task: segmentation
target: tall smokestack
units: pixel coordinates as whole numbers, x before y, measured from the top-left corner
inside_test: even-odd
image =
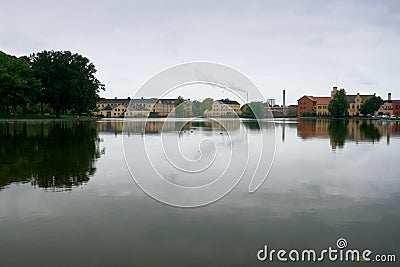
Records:
[[[392,100],[391,93],[388,93],[388,101],[391,101]]]
[[[286,93],[284,88],[283,93],[283,107],[287,106],[286,105],[285,97]]]

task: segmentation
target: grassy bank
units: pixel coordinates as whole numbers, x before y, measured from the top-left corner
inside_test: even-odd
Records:
[[[88,116],[68,115],[61,115],[61,118],[56,118],[56,116],[54,115],[49,115],[31,114],[23,115],[19,114],[16,118],[12,115],[6,115],[2,114],[1,116],[0,114],[0,121],[31,121],[41,120],[39,121],[48,120],[96,120],[100,118],[97,118]]]

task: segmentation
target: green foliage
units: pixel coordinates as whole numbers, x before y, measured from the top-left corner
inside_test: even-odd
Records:
[[[211,98],[205,98],[207,99],[203,100],[200,106],[199,110],[201,115],[204,115],[204,113],[206,110],[210,110],[212,109],[212,105],[214,100]]]
[[[177,97],[179,98],[175,99],[175,113],[176,117],[185,117],[187,115],[184,106],[184,101],[183,97],[179,96]]]
[[[289,108],[288,112],[287,116],[288,114],[288,117],[297,117],[297,109],[295,108]]]
[[[42,81],[42,101],[49,104],[55,111],[56,117],[60,117],[61,110],[71,109],[80,114],[84,112],[88,112],[95,107],[99,91],[104,90],[104,86],[95,76],[96,71],[95,67],[87,58],[77,54],[73,54],[69,51],[44,51],[30,55],[30,61],[36,76]]]
[[[302,114],[301,113],[301,117],[316,117],[316,112],[315,110],[311,110],[311,111],[306,112]]]
[[[199,116],[204,115],[200,113],[200,109],[201,103],[200,101],[194,100],[192,103],[192,112],[194,116]]]
[[[0,51],[0,103],[3,107],[5,114],[8,114],[8,107],[12,106],[15,118],[17,114],[17,107],[20,106],[26,111],[26,107],[28,103],[34,103],[37,99],[40,89],[40,81],[34,77],[34,73],[29,64],[28,58],[24,57],[20,57],[18,58],[14,56],[8,55]]]
[[[242,115],[243,117],[254,118],[263,118],[264,116],[264,108],[265,106],[263,102],[259,101],[255,102],[251,102],[246,104],[241,107]]]
[[[329,105],[328,108],[329,111],[331,116],[336,118],[346,116],[349,104],[346,97],[346,93],[344,89],[340,89],[334,96],[331,100]]]
[[[381,106],[383,102],[383,101],[380,96],[376,97],[377,96],[374,96],[364,102],[360,107],[359,110],[364,116],[367,115],[373,115]]]

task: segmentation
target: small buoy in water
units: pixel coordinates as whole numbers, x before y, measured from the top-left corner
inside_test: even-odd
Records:
[[[192,133],[193,133],[193,130],[189,131]]]

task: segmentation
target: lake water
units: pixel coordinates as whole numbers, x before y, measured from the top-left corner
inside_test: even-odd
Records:
[[[293,120],[264,121],[259,124],[251,121],[224,121],[225,129],[215,122],[205,120],[195,121],[185,124],[182,120],[164,122],[159,118],[148,122],[138,119],[124,124],[124,120],[107,120],[88,122],[0,123],[0,266],[276,266],[291,265],[287,263],[257,261],[256,253],[266,245],[272,249],[313,249],[318,250],[335,247],[338,238],[346,238],[349,248],[371,250],[376,254],[395,254],[398,262],[400,258],[400,168],[400,123],[387,121]],[[201,186],[209,184],[233,162],[228,168],[232,174],[244,174],[236,187],[224,197],[208,205],[196,208],[181,208],[163,204],[144,193],[132,178],[130,171],[148,181],[155,178],[146,161],[147,157],[151,158],[158,174],[170,182],[182,186]],[[268,160],[274,158],[268,178],[254,194],[247,193],[252,176],[243,169],[241,155],[260,146],[262,135],[275,142],[265,145]],[[184,172],[171,167],[161,149],[172,142],[179,139],[179,152],[184,156],[176,164],[186,163]],[[295,266],[360,266],[360,263],[334,262],[325,261],[317,263],[291,263]],[[191,179],[190,164],[203,155],[206,161],[197,163],[205,166],[206,171],[197,173]],[[249,153],[247,169],[256,166],[255,155]],[[167,191],[164,197],[176,202],[183,199]],[[259,167],[267,172],[272,162],[262,161]],[[393,263],[370,263],[374,266],[398,266]],[[147,155],[138,148],[145,139]],[[207,167],[208,150],[212,156],[212,167]],[[184,201],[198,201],[186,195]],[[276,145],[276,152],[270,149]],[[172,155],[178,151],[171,150]]]

